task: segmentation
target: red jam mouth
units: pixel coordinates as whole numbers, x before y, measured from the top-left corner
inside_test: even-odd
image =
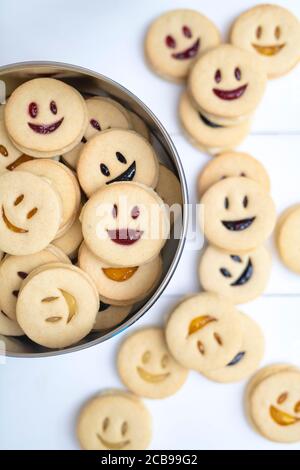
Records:
[[[239,99],[243,95],[247,88],[248,84],[246,84],[238,88],[231,90],[222,90],[215,88],[213,90],[214,94],[219,98],[223,100],[231,101],[237,99]]]
[[[253,218],[248,218],[239,220],[227,221],[221,221],[225,228],[231,231],[242,231],[248,229],[252,224],[255,219],[255,217],[251,217]]]
[[[61,119],[53,123],[47,125],[45,124],[35,124],[28,122],[28,126],[35,132],[39,134],[45,135],[50,134],[57,130],[60,126],[62,123],[64,119],[64,117],[61,118]]]
[[[171,54],[174,59],[181,60],[186,60],[195,57],[198,52],[200,45],[200,38],[198,38],[192,46],[181,52]]]
[[[122,245],[132,245],[138,241],[142,236],[144,232],[139,230],[130,229],[125,229],[107,230],[109,236],[111,240],[117,244]]]
[[[275,55],[280,52],[280,51],[285,45],[286,44],[264,46],[255,44],[252,44],[253,48],[259,53],[266,56],[271,56]]]

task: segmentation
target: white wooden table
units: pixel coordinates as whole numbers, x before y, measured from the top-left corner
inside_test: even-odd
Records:
[[[1,24],[0,33],[0,65],[26,60],[52,60],[72,63],[96,70],[120,82],[145,102],[163,123],[171,135],[180,155],[187,177],[191,202],[196,202],[195,180],[197,174],[209,157],[192,147],[183,136],[177,118],[176,109],[181,87],[161,80],[148,70],[143,60],[143,38],[148,23],[159,14],[169,9],[184,6],[197,9],[211,18],[221,28],[225,40],[230,22],[243,10],[255,4],[255,0],[209,0],[143,0],[85,0],[43,0],[29,0],[22,2],[15,0],[2,0],[0,7]],[[125,333],[104,344],[78,353],[53,358],[24,360],[8,359],[6,365],[0,366],[0,449],[78,449],[74,433],[75,416],[80,405],[93,394],[104,388],[121,386],[115,367],[116,350]],[[245,383],[222,385],[211,382],[192,372],[187,383],[174,397],[160,401],[146,400],[153,417],[154,428],[152,449],[248,449],[299,448],[300,444],[285,446],[271,443],[253,432],[246,422],[242,402]],[[270,82],[264,99],[256,115],[252,131],[240,148],[263,162],[271,176],[272,192],[279,213],[286,207],[300,201],[300,66],[287,76]],[[252,302],[244,305],[240,308],[257,320],[263,328],[266,336],[266,353],[263,364],[286,361],[300,365],[300,278],[284,268],[272,247],[274,255],[272,275],[266,294]],[[173,279],[162,297],[136,327],[163,323],[164,315],[182,294],[198,290],[197,269],[199,253],[186,249]],[[300,1],[282,0],[278,4],[288,7],[300,18]]]

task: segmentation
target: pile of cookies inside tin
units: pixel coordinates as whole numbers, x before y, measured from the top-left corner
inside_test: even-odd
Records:
[[[85,99],[76,89],[60,80],[42,77],[30,80],[17,87],[0,110],[0,247],[2,260],[0,264],[0,334],[10,338],[10,348],[17,349],[17,341],[12,345],[13,337],[25,335],[36,344],[49,348],[63,348],[79,342],[91,331],[105,332],[122,322],[132,311],[135,304],[148,297],[160,280],[162,272],[161,251],[169,234],[169,216],[165,204],[181,203],[181,190],[179,181],[173,172],[159,162],[146,126],[140,118],[109,97],[97,96]],[[150,230],[154,224],[155,234]]]

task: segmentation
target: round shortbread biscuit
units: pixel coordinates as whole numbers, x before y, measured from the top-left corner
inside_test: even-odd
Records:
[[[192,64],[199,54],[208,49],[217,45],[221,42],[220,33],[214,24],[206,17],[197,11],[186,9],[179,9],[167,12],[157,18],[149,27],[145,40],[145,52],[146,58],[154,71],[163,77],[175,81],[181,81],[185,79]]]
[[[62,204],[62,218],[60,226],[55,238],[62,236],[70,227],[73,223],[78,212],[81,198],[80,188],[77,179],[71,170],[62,163],[53,160],[45,159],[37,159],[20,164],[15,171],[23,171],[31,173],[46,179],[60,196]]]
[[[61,223],[62,213],[62,206],[60,198],[55,189],[44,179],[28,172],[20,171],[7,172],[0,175],[0,206],[1,210],[0,221],[0,248],[5,252],[14,255],[24,255],[36,253],[47,247],[51,241],[55,238]]]
[[[223,117],[234,118],[252,113],[256,108],[261,100],[266,86],[267,77],[263,66],[254,54],[231,45],[227,44],[223,44],[201,55],[193,67],[189,76],[188,83],[188,90],[196,105],[209,113]]]
[[[300,205],[294,205],[283,212],[278,221],[276,231],[276,244],[281,259],[285,266],[296,273],[300,273],[300,256],[299,241],[298,243],[300,232]]]
[[[82,408],[79,415],[77,425],[77,434],[81,447],[85,450],[142,450],[147,448],[150,442],[152,432],[151,417],[148,411],[144,405],[140,400],[128,393],[115,391],[112,391],[107,393],[103,393],[89,400]]]
[[[228,177],[239,176],[246,177],[254,180],[261,184],[268,192],[270,189],[270,179],[266,170],[260,162],[248,154],[240,152],[227,152],[217,156],[218,157],[209,161],[202,170],[198,178],[198,193],[200,196],[204,194],[207,189],[220,180]]]
[[[149,262],[157,256],[164,245],[169,234],[169,219],[163,202],[152,189],[140,184],[132,182],[121,182],[103,186],[88,200],[83,209],[81,215],[83,237],[88,248],[107,265],[117,267],[124,267],[139,266]]]
[[[204,372],[204,375],[211,380],[222,383],[226,383],[240,381],[254,373],[262,359],[264,354],[264,338],[262,330],[254,320],[244,314],[240,314],[243,333],[243,338],[240,351],[236,354],[226,366],[219,369]]]
[[[100,261],[87,247],[85,243],[80,246],[78,261],[79,267],[89,275],[93,280],[97,288],[101,300],[106,303],[123,306],[132,304],[146,297],[156,286],[162,274],[162,258],[158,256],[148,263],[141,266],[125,267],[120,268],[108,266]]]
[[[93,331],[104,331],[112,328],[118,325],[123,322],[132,310],[133,305],[121,306],[115,306],[107,304],[103,302],[100,302],[100,308],[98,313],[96,319],[95,323],[93,327]]]
[[[153,148],[148,141],[134,131],[121,129],[110,129],[102,132],[86,143],[80,155],[77,167],[77,171],[80,184],[85,193],[90,196],[103,185],[108,185],[114,182],[127,181],[132,181],[141,183],[153,188],[156,186],[158,178],[158,163],[156,154]]]
[[[187,134],[191,138],[192,142],[201,147],[207,148],[210,153],[214,154],[218,153],[220,148],[223,151],[233,150],[249,133],[251,122],[250,120],[245,120],[238,125],[234,126],[219,126],[212,122],[205,119],[204,115],[195,108],[186,91],[184,91],[181,96],[179,104],[179,117],[182,125]]]
[[[135,332],[125,339],[118,353],[117,364],[119,374],[124,385],[137,395],[149,398],[164,398],[175,394],[183,385],[187,379],[188,371],[176,362],[169,352],[166,344],[163,330],[159,328],[149,328]]]
[[[233,253],[229,253],[213,246],[209,245],[205,250],[200,260],[199,269],[199,277],[201,286],[205,290],[215,292],[226,297],[235,304],[247,302],[261,295],[265,289],[270,276],[271,268],[271,254],[263,245],[254,250],[241,254]]]
[[[60,250],[52,245],[50,245],[42,251],[30,255],[16,256],[7,255],[0,265],[0,298],[1,308],[5,315],[13,320],[16,320],[16,305],[19,293],[22,283],[33,270],[40,266],[54,262],[59,262],[70,263],[69,258]]]
[[[179,180],[173,171],[172,171],[164,165],[160,163],[159,166],[159,176],[157,185],[155,189],[157,193],[168,207],[172,209],[172,205],[175,211],[177,209],[181,210],[182,202],[182,197],[181,186]]]
[[[239,16],[232,25],[230,35],[230,42],[237,46],[249,51],[256,53],[258,58],[262,61],[266,69],[269,78],[274,78],[282,75],[288,72],[298,63],[300,56],[299,48],[300,40],[300,26],[298,18],[286,9],[278,5],[264,4],[266,5],[258,5],[248,10]]]
[[[206,191],[201,200],[204,211],[203,231],[210,243],[218,247],[227,251],[240,253],[254,249],[260,245],[269,237],[273,230],[276,218],[276,213],[274,203],[268,192],[259,184],[255,181],[244,177],[229,177],[218,182],[212,186]]]
[[[22,148],[30,149],[32,156],[36,150],[37,156],[41,156],[40,153],[45,152],[47,156],[55,156],[63,149],[76,144],[78,139],[80,140],[86,127],[87,121],[87,113],[85,101],[77,90],[63,82],[52,78],[37,78],[24,83],[14,90],[7,102],[4,112],[5,125],[9,135],[18,148]]]
[[[133,130],[134,130],[139,134],[145,138],[145,139],[150,140],[150,134],[149,130],[147,126],[140,116],[135,113],[130,111],[131,112],[129,112],[132,124]]]
[[[23,283],[20,290],[17,303],[17,320],[27,336],[36,343],[49,348],[63,348],[71,345],[81,340],[92,330],[99,308],[98,294],[94,285],[88,275],[77,267],[61,263],[53,263],[38,268],[31,272]]]
[[[233,305],[226,299],[213,293],[204,292],[182,300],[173,311],[167,321],[165,333],[169,350],[176,360],[183,366],[187,368],[193,369],[199,372],[212,370],[226,366],[241,349],[243,336],[240,315]]]

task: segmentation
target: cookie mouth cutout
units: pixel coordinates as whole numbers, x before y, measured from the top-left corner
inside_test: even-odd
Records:
[[[285,47],[285,42],[284,44],[276,45],[269,45],[263,46],[255,44],[252,44],[253,48],[259,53],[265,56],[271,56],[275,55],[280,52],[283,47]]]
[[[107,185],[115,182],[126,181],[132,181],[136,173],[136,162],[134,161],[125,171],[115,178],[105,183],[107,184]]]
[[[106,440],[98,433],[97,432],[97,437],[102,444],[103,445],[108,449],[115,450],[119,450],[123,448],[131,442],[128,440],[126,440],[118,442],[111,442]]]
[[[273,421],[282,426],[287,426],[292,425],[300,421],[300,418],[289,414],[280,410],[272,405],[271,404],[269,411],[270,411],[270,415],[273,420]]]
[[[246,267],[238,279],[232,283],[230,285],[234,287],[237,286],[241,286],[247,283],[251,278],[253,274],[253,267],[252,262],[250,257],[249,259]]]
[[[198,38],[191,47],[188,48],[183,51],[177,53],[173,53],[171,57],[177,60],[186,60],[195,57],[198,52],[200,45],[200,38]]]
[[[144,232],[140,230],[137,230],[126,228],[125,229],[107,230],[107,232],[111,240],[116,243],[120,245],[131,245],[139,241],[142,236]]]
[[[3,206],[2,207],[2,217],[5,224],[8,229],[13,232],[16,233],[24,234],[29,232],[28,230],[24,229],[13,224],[8,218],[5,212],[5,210]]]
[[[246,84],[242,86],[235,89],[229,90],[223,90],[216,88],[213,89],[214,94],[219,98],[223,100],[231,101],[239,98],[242,97],[248,86],[248,84]]]
[[[137,370],[140,377],[141,378],[145,381],[151,383],[157,383],[161,382],[165,380],[169,377],[170,373],[157,374],[153,374],[147,371],[141,367],[137,367]]]
[[[34,157],[29,156],[25,154],[23,154],[13,162],[6,167],[7,170],[12,171],[17,167],[23,163],[29,161],[34,160]]]
[[[242,352],[237,353],[235,357],[228,363],[226,367],[233,366],[239,363],[244,357],[246,353],[245,351],[240,351]]]
[[[200,112],[198,112],[198,114],[203,123],[208,126],[215,129],[219,128],[223,128],[226,127],[219,124],[215,123],[210,120]]]
[[[49,124],[36,124],[29,122],[28,121],[28,126],[35,132],[39,134],[45,135],[50,134],[57,130],[60,126],[62,123],[64,119],[64,117],[61,118],[61,119],[53,123]]]
[[[251,226],[254,221],[256,217],[251,217],[253,218],[248,218],[239,220],[225,221],[221,221],[223,225],[227,230],[234,231],[242,231],[247,229]]]

